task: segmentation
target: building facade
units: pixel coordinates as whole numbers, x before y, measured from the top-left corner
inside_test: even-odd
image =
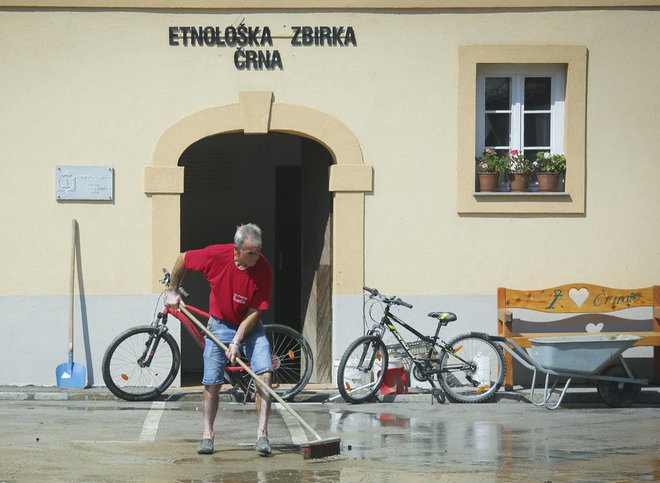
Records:
[[[328,381],[345,347],[369,325],[363,306],[363,284],[403,298],[415,306],[399,314],[425,331],[434,323],[424,315],[431,310],[455,311],[460,319],[447,329],[447,336],[471,330],[495,333],[497,286],[534,289],[582,281],[618,288],[657,285],[660,273],[660,189],[660,161],[656,147],[660,131],[660,1],[449,1],[281,2],[102,0],[86,2],[0,0],[0,27],[2,131],[0,165],[6,181],[0,194],[4,275],[0,280],[2,339],[0,384],[55,384],[54,369],[67,355],[71,220],[76,218],[75,360],[87,366],[90,385],[102,385],[101,360],[110,340],[128,327],[151,322],[163,286],[157,281],[181,251],[230,241],[236,224],[253,221],[264,228],[264,251],[276,271],[272,308],[264,317],[300,329],[312,345],[316,360],[315,381]],[[479,189],[474,160],[485,150],[565,153],[567,166],[556,192],[539,192],[533,176],[529,191],[512,192],[503,175],[494,193]],[[193,343],[172,323],[183,349],[183,375],[199,372],[202,360]],[[193,273],[184,282],[195,305],[206,307],[207,287]]]

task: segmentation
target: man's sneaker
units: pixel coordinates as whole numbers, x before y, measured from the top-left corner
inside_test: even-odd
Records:
[[[201,439],[197,452],[199,454],[213,454],[214,452],[214,444],[212,439],[203,438],[205,439]]]
[[[265,436],[260,436],[255,444],[255,450],[262,456],[269,456],[272,451],[269,442],[268,438]]]

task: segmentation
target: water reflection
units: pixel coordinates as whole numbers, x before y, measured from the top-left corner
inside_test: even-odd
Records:
[[[246,471],[238,473],[224,472],[216,474],[208,479],[183,481],[183,483],[209,483],[213,482],[234,483],[279,483],[300,482],[305,483],[320,482],[341,481],[341,472],[338,470],[312,470],[282,469],[284,470],[262,471]]]
[[[636,479],[654,479],[660,474],[660,459],[655,455],[629,449],[617,454],[605,450],[601,440],[596,437],[590,439],[588,434],[574,434],[575,441],[564,440],[565,433],[558,433],[552,422],[521,428],[510,422],[481,419],[457,418],[448,420],[426,419],[422,417],[407,417],[386,412],[373,414],[346,410],[332,414],[332,432],[342,434],[342,454],[347,458],[432,468],[440,463],[481,469],[495,475],[499,479],[518,479],[522,474],[535,475],[534,479],[560,480],[573,479],[578,475],[598,482],[604,475],[634,475]],[[583,448],[580,441],[587,443]]]

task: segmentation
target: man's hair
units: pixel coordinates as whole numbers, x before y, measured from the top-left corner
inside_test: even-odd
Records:
[[[262,232],[260,228],[255,224],[249,223],[237,226],[234,238],[234,242],[237,247],[242,248],[245,241],[248,240],[257,245],[261,248],[262,244]]]

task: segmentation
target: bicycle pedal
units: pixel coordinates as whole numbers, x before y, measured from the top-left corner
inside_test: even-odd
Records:
[[[445,395],[443,390],[439,388],[433,388],[431,391],[431,404],[433,405],[435,400],[436,401],[441,404],[445,404]]]

